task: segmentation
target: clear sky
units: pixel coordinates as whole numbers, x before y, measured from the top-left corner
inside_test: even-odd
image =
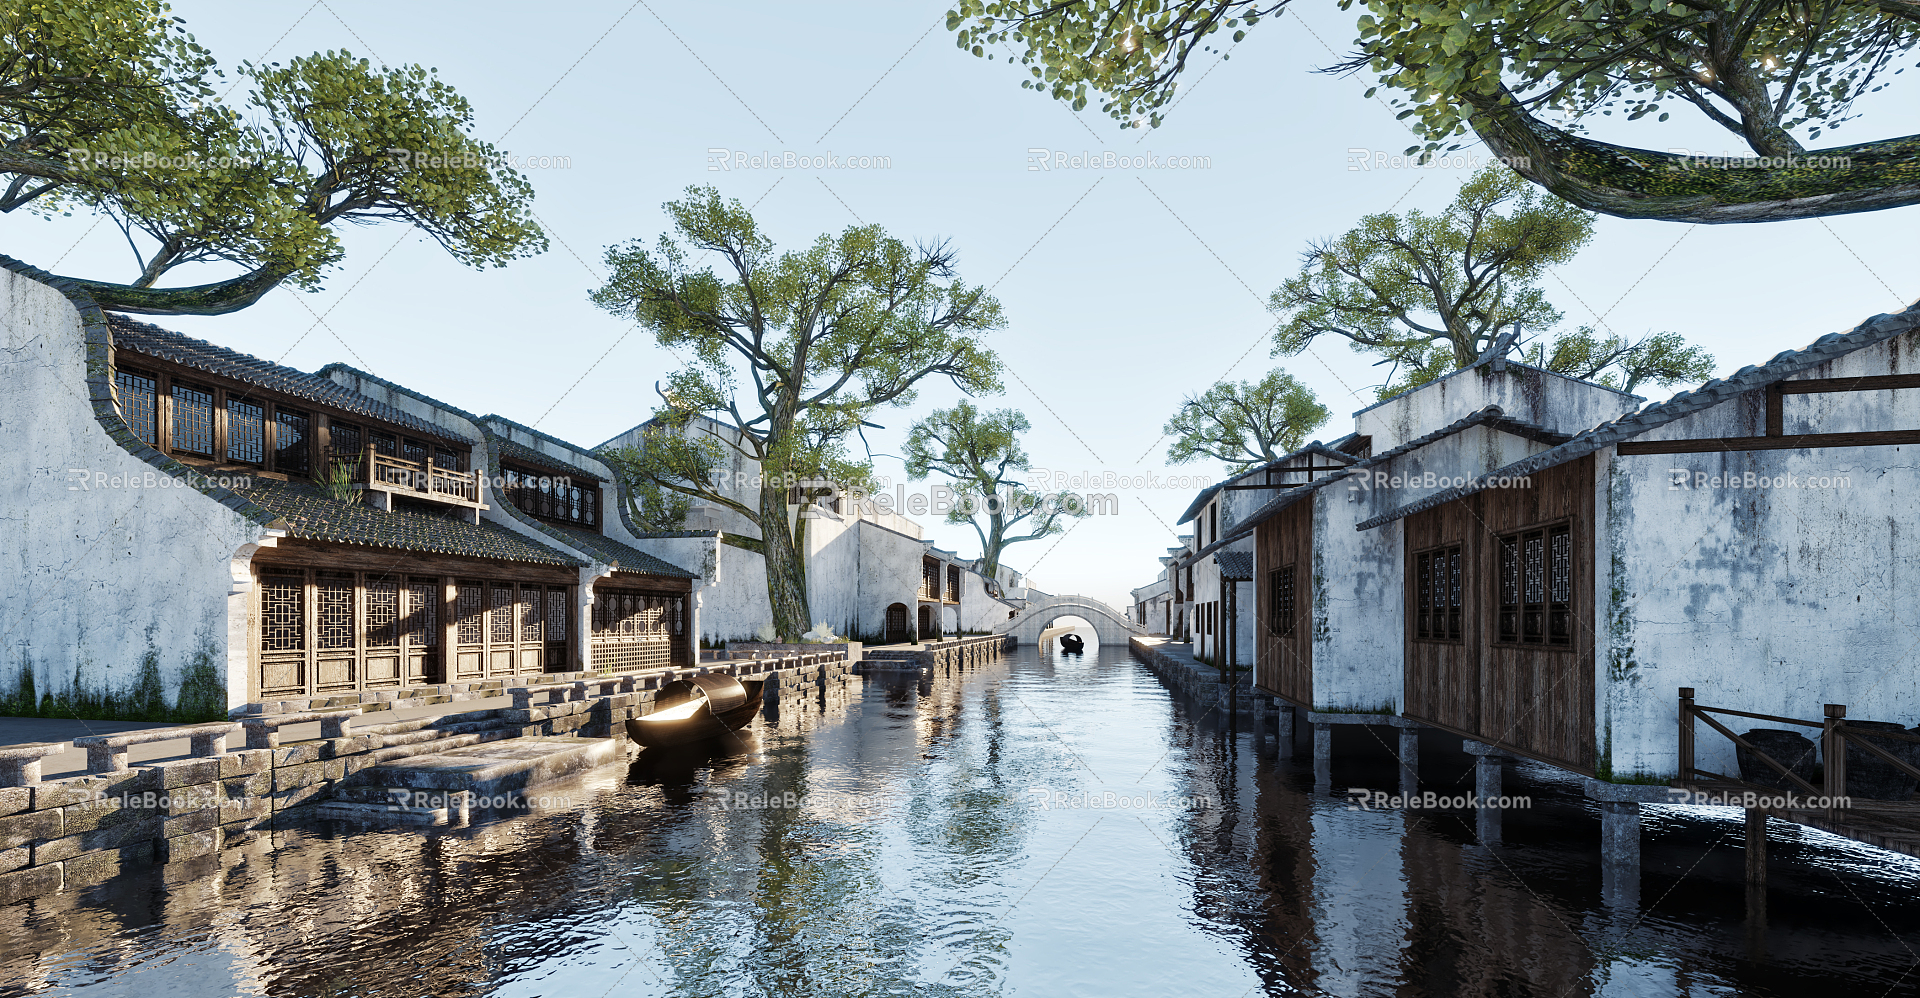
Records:
[[[1255,29],[1224,64],[1201,58],[1162,129],[1124,132],[1094,109],[1078,114],[1018,85],[1026,70],[975,58],[954,47],[942,2],[457,4],[181,2],[174,11],[226,67],[343,48],[383,63],[433,66],[476,106],[478,135],[521,157],[563,157],[566,166],[528,170],[552,251],[502,270],[470,271],[413,231],[391,224],[347,231],[348,258],[318,294],[281,290],[237,315],[159,320],[167,327],[309,371],[340,360],[475,412],[496,412],[590,447],[649,416],[653,384],[677,364],[646,332],[589,304],[607,245],[661,234],[663,202],[705,183],[744,201],[783,248],[850,225],[874,222],[906,240],[951,239],[967,281],[990,285],[1011,322],[990,339],[1007,366],[1006,394],[985,404],[1020,408],[1034,423],[1025,445],[1039,468],[1118,475],[1222,475],[1210,463],[1167,468],[1160,428],[1182,398],[1222,379],[1254,379],[1280,364],[1307,383],[1337,415],[1316,436],[1330,440],[1347,432],[1383,370],[1331,340],[1296,358],[1270,359],[1268,295],[1296,269],[1304,245],[1382,210],[1445,205],[1466,170],[1355,168],[1353,149],[1397,153],[1413,141],[1382,103],[1362,96],[1372,80],[1313,74],[1352,47],[1354,13],[1307,0]],[[1914,209],[1760,226],[1707,226],[1601,219],[1593,245],[1543,283],[1569,321],[1630,335],[1674,329],[1713,352],[1723,376],[1920,296]],[[1011,547],[1005,560],[1051,592],[1089,594],[1119,604],[1154,575],[1193,489],[1119,489],[1121,514],[1081,520],[1067,536]],[[117,229],[92,217],[39,221],[19,212],[0,220],[6,253],[57,273],[127,281],[138,271]],[[1729,134],[1681,112],[1668,125],[1603,123],[1596,136],[1651,147],[1743,154]],[[1920,133],[1920,102],[1899,84],[1862,102],[1863,115],[1820,144]],[[896,453],[912,419],[960,397],[950,385],[929,384],[911,408],[879,414],[871,439],[881,474],[903,478]],[[715,169],[715,151],[884,158],[884,169]],[[1205,158],[1187,169],[1035,169],[1035,151]],[[940,545],[978,554],[971,529],[927,522]],[[172,284],[204,283],[222,271],[176,270]]]

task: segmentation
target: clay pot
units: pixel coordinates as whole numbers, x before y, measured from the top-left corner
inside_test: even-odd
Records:
[[[1741,734],[1744,739],[1812,785],[1819,786],[1823,776],[1814,741],[1798,732],[1784,729],[1754,729]],[[1737,752],[1740,778],[1745,781],[1777,789],[1800,791],[1797,786],[1746,748],[1738,747]]]

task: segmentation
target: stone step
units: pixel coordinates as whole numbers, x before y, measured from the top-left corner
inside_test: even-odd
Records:
[[[431,755],[480,744],[488,740],[483,733],[465,733],[461,734],[442,734],[438,737],[411,743],[386,746],[370,753],[377,765],[416,756]]]
[[[319,805],[319,814],[323,817],[371,822],[431,825],[465,824],[469,820],[471,795],[464,792],[418,791],[402,787],[361,786],[338,789],[336,798]]]
[[[531,736],[500,740],[431,754],[415,755],[362,770],[358,781],[368,786],[397,787],[428,791],[467,791],[484,798],[494,798],[550,782],[617,760],[622,756],[615,740]]]

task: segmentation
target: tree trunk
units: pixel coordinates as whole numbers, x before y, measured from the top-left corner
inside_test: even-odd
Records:
[[[284,270],[264,266],[245,275],[217,283],[181,288],[160,288],[140,287],[69,277],[60,278],[72,282],[87,293],[104,309],[123,312],[162,315],[217,315],[230,313],[250,306],[288,277]]]
[[[762,484],[758,522],[763,541],[769,600],[774,626],[781,638],[791,640],[808,631],[811,627],[804,557],[796,544],[787,509],[787,490],[779,486]]]
[[[1709,224],[1759,222],[1831,216],[1920,204],[1920,135],[1807,152],[1799,164],[1782,167],[1711,166],[1677,155],[1610,144],[1569,133],[1537,119],[1504,91],[1471,99],[1470,124],[1492,152],[1523,176],[1577,206],[1613,216]],[[1839,158],[1847,165],[1811,165],[1823,158]]]

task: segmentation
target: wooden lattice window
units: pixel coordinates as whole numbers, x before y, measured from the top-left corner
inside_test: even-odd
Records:
[[[1269,627],[1276,636],[1290,636],[1294,631],[1296,610],[1295,597],[1295,565],[1288,565],[1281,568],[1270,570],[1268,574],[1269,602]]]
[[[414,647],[433,647],[439,644],[438,610],[440,601],[440,582],[435,578],[414,578],[409,580],[407,596],[407,613],[404,626],[409,644]]]
[[[227,423],[227,460],[260,465],[265,459],[265,421],[266,411],[265,406],[239,399],[228,398],[226,403]]]
[[[122,418],[134,435],[150,446],[158,447],[157,422],[157,403],[158,381],[153,377],[126,371],[116,371],[115,383],[116,395]]]
[[[1417,554],[1415,560],[1415,637],[1423,640],[1446,641],[1461,641],[1464,635],[1464,560],[1461,546],[1455,545]]]
[[[210,457],[214,456],[213,392],[175,383],[172,390],[171,442],[174,450]]]
[[[485,614],[486,608],[484,584],[476,581],[463,581],[458,584],[455,602],[457,641],[463,645],[478,645],[485,642]]]
[[[320,573],[316,588],[317,643],[320,650],[351,649],[355,647],[355,580],[351,573]]]
[[[491,616],[490,639],[493,644],[508,644],[515,642],[516,630],[516,622],[514,618],[514,609],[516,605],[514,587],[506,583],[494,583],[491,588]]]
[[[365,588],[365,618],[366,646],[372,648],[391,648],[400,646],[401,590],[398,581],[393,579],[368,579]]]
[[[544,640],[544,616],[541,604],[542,592],[538,587],[522,586],[517,600],[520,625],[520,640],[524,642],[538,642]]]
[[[551,588],[546,593],[546,641],[564,641],[569,633],[568,618],[570,609],[567,591],[563,588]]]
[[[960,571],[958,567],[949,565],[947,572],[947,582],[946,601],[951,602],[958,602],[960,598]]]
[[[331,421],[329,429],[329,456],[330,464],[344,462],[355,469],[359,468],[364,459],[364,440],[361,428],[356,425]]]
[[[1572,597],[1573,593],[1572,538],[1569,526],[1562,525],[1531,530],[1501,538],[1499,635],[1502,642],[1564,646],[1572,645]]]
[[[274,470],[289,474],[308,475],[310,471],[309,445],[310,433],[308,416],[302,413],[275,408],[275,459]]]
[[[306,637],[305,576],[301,574],[263,574],[261,586],[261,620],[262,650],[269,652],[304,651]]]

